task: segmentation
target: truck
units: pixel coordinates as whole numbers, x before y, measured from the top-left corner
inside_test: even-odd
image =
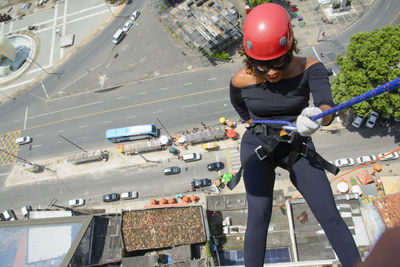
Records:
[[[158,139],[156,139],[145,141],[137,141],[133,143],[126,144],[122,144],[118,145],[118,151],[126,155],[138,154],[139,153],[165,149],[166,145],[165,146],[166,143],[161,141],[159,137]]]
[[[107,161],[109,157],[109,152],[106,150],[95,150],[97,151],[92,151],[75,154],[71,155],[67,157],[67,162],[68,162],[75,165],[87,163],[97,161]]]
[[[186,134],[184,135],[186,139],[186,143],[190,144],[194,144],[203,142],[207,142],[211,141],[218,140],[226,139],[226,133],[224,129],[215,129],[203,130],[199,132],[192,133]]]

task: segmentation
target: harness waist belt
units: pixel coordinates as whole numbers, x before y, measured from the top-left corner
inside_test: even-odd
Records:
[[[292,166],[298,159],[299,155],[309,160],[317,160],[322,166],[326,170],[330,172],[336,176],[340,169],[326,160],[314,150],[308,147],[303,138],[295,133],[292,134],[296,135],[289,139],[285,139],[280,136],[276,136],[276,131],[271,131],[269,127],[263,124],[259,126],[255,125],[251,125],[247,128],[253,130],[253,133],[261,133],[267,136],[271,137],[268,141],[266,145],[261,146],[261,145],[256,148],[254,153],[250,155],[247,159],[245,159],[238,172],[234,176],[227,184],[227,186],[231,191],[239,183],[243,170],[247,163],[256,160],[263,160],[268,157],[272,161],[276,164],[286,169],[290,170]],[[280,142],[286,142],[291,144],[292,149],[289,153],[288,158],[288,162],[286,166],[283,166],[280,162],[276,163],[274,157],[274,151]]]

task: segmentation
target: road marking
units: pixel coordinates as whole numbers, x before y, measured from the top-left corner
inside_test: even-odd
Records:
[[[39,134],[35,135],[35,137],[39,137],[44,135],[42,134]]]
[[[214,78],[210,78],[208,79],[209,81],[216,80],[215,76]]]
[[[219,87],[221,88],[217,88],[203,91],[198,91],[191,93],[165,98],[151,101],[135,104],[127,106],[120,107],[107,110],[102,110],[102,111],[85,114],[80,115],[56,121],[49,122],[32,126],[28,128],[29,130],[47,126],[53,125],[64,122],[79,119],[95,116],[112,112],[125,110],[144,106],[154,104],[171,101],[193,96],[200,95],[208,93],[215,92],[228,89],[228,87]]]
[[[211,101],[200,103],[198,103],[190,105],[183,106],[180,108],[185,108],[197,106],[202,105],[213,103],[227,100],[228,99],[230,98],[225,98],[223,99],[222,99]]]
[[[102,124],[111,123],[111,121],[101,121]]]
[[[23,129],[25,130],[26,128],[27,119],[28,113],[28,106],[26,106],[26,110],[25,114],[24,125]]]
[[[43,146],[40,144],[36,144],[38,145],[32,145],[32,148],[36,148],[41,147]]]
[[[104,9],[104,10],[94,13],[93,13],[90,15],[85,16],[81,16],[77,19],[69,21],[68,24],[69,24],[72,22],[74,22],[85,19],[94,15],[101,15],[101,14],[109,12],[108,9]],[[69,17],[95,9],[101,6],[103,6],[106,4],[103,4],[89,8],[83,9],[79,11],[68,14]],[[35,25],[39,28],[41,28],[42,25],[45,25],[52,22],[54,20],[52,19],[48,19],[50,20],[43,21],[39,24],[37,24]],[[53,27],[50,26],[50,27],[43,28],[39,30],[35,31],[35,33],[38,33],[49,30]],[[63,18],[65,15],[61,16],[57,19],[63,19]],[[25,27],[21,28],[16,30],[25,30]],[[11,30],[7,33],[11,33],[12,32],[12,28],[9,29]]]
[[[390,24],[391,25],[395,24],[394,23],[400,15],[400,12],[397,13],[397,14],[393,19]]]
[[[83,125],[79,126],[79,128],[87,128],[89,126],[87,125]]]
[[[62,36],[65,36],[66,32],[67,18],[67,12],[68,0],[65,0],[64,3],[64,14],[62,28]],[[61,50],[60,53],[60,58],[61,60],[64,56],[64,54],[65,48],[64,47],[59,50]]]
[[[29,83],[35,79],[36,78],[31,78],[33,79],[29,79],[19,83],[14,84],[9,86],[5,86],[0,89],[0,91],[6,91],[4,90],[9,89],[15,87],[16,87]]]
[[[11,173],[0,173],[0,177],[1,176],[9,175]]]
[[[138,117],[136,116],[130,116],[126,117],[126,119],[132,119]]]
[[[164,111],[160,110],[158,111],[153,112],[153,114],[162,113]]]
[[[313,45],[312,48],[312,49],[314,53],[319,61],[322,61],[314,47]]]
[[[69,108],[64,109],[50,112],[33,116],[32,116],[27,119],[31,119],[45,116],[57,113],[66,111],[80,108],[84,107],[99,104],[104,102],[102,101],[98,101],[96,102],[90,103],[77,106],[76,106]]]
[[[160,90],[166,90],[170,88],[168,87],[163,87],[165,88],[160,88]]]
[[[80,76],[74,80],[72,81],[63,88],[60,90],[58,91],[62,91],[66,88],[73,84],[77,81],[79,80],[88,74],[88,72],[83,73],[81,76]]]
[[[68,24],[72,24],[71,23],[80,21],[84,19],[99,15],[109,12],[110,11],[104,10],[102,11],[98,11],[100,12],[93,13],[89,15],[83,16],[76,19],[72,20],[69,21]]]
[[[55,40],[56,32],[57,20],[58,6],[59,2],[56,2],[54,10],[54,14],[53,23],[51,46],[50,50],[50,54],[49,65],[53,65],[53,58],[54,54]]]
[[[187,83],[185,83],[184,86],[191,85],[193,83],[191,82]]]
[[[148,92],[143,91],[141,92],[139,92],[138,95],[148,94],[146,93]]]
[[[125,99],[125,96],[120,96],[116,98],[118,100]]]
[[[65,129],[60,129],[62,130],[57,130],[58,134],[59,133],[65,132]]]

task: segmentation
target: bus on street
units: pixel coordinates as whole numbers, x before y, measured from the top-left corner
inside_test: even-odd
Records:
[[[159,137],[160,131],[154,124],[143,124],[145,125],[140,125],[125,127],[120,128],[110,129],[106,131],[106,138],[111,142],[116,143],[120,142],[136,140],[145,139],[150,139]]]

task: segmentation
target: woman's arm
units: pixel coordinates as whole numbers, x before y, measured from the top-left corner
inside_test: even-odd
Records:
[[[334,117],[333,114],[329,114],[331,115],[328,115],[324,117],[323,116],[322,122],[322,126],[326,126],[330,125]],[[323,112],[332,108],[331,106],[327,105],[322,105],[318,108],[320,108],[322,112]]]

